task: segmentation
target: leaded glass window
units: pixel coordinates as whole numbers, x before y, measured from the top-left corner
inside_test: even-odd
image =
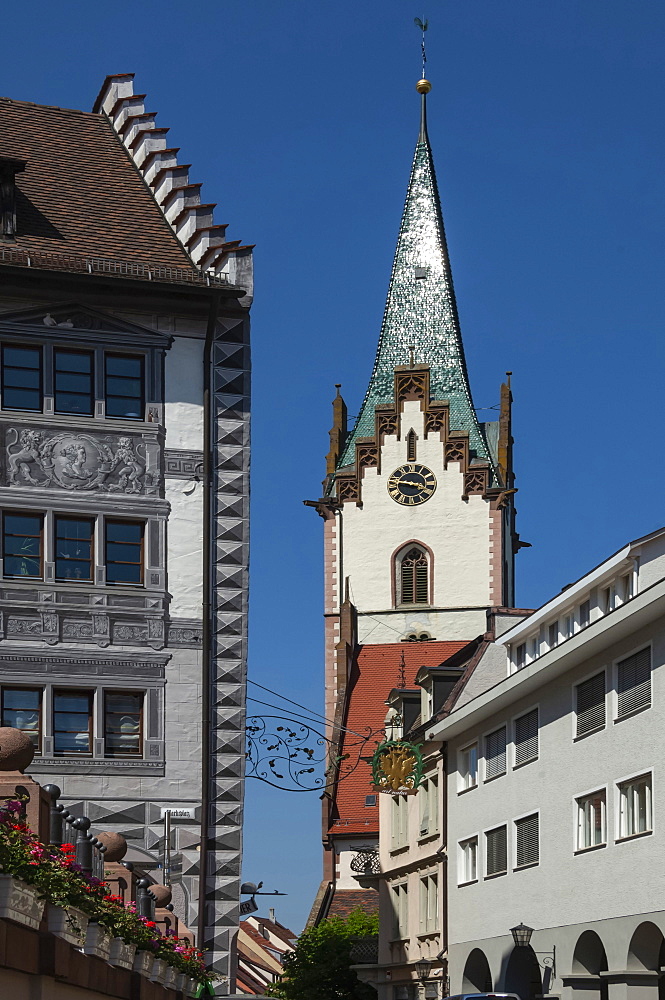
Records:
[[[94,402],[93,377],[93,355],[88,352],[55,349],[54,355],[55,412],[92,415]]]
[[[6,345],[2,347],[2,408],[36,411],[42,411],[42,348],[21,347]]]
[[[56,755],[65,755],[92,754],[92,693],[88,691],[63,690],[53,692],[53,717],[54,751]]]
[[[104,717],[105,731],[105,748],[106,756],[140,756],[142,752],[142,707],[143,697],[141,693],[125,692],[107,692],[105,694],[105,713]]]
[[[57,516],[55,520],[55,547],[56,579],[61,580],[69,580],[92,581],[92,576],[94,524],[92,520]]]
[[[5,577],[29,578],[38,579],[42,577],[43,535],[43,516],[33,514],[5,513],[3,519],[3,573]]]
[[[143,523],[127,521],[116,521],[106,520],[106,583],[114,584],[140,585],[143,581]]]
[[[107,354],[105,358],[105,382],[106,416],[133,419],[143,419],[144,402],[143,358],[135,356],[124,356],[112,354]]]

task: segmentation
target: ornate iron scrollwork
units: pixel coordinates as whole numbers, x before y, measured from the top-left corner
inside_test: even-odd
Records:
[[[361,874],[370,875],[378,875],[381,871],[379,856],[379,852],[375,850],[359,850],[350,863],[350,867],[351,871]]]
[[[337,754],[338,744],[311,726],[282,716],[250,716],[246,724],[246,776],[256,778],[282,790],[293,791],[322,791],[353,773],[362,759],[361,754],[372,737],[378,735],[368,728],[365,734],[345,734],[342,755]]]

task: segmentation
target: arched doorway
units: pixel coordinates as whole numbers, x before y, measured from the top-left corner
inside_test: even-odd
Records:
[[[493,988],[490,969],[488,961],[483,951],[477,948],[472,950],[467,959],[464,969],[462,987],[462,992],[467,993],[479,992],[480,993],[492,992]]]
[[[542,994],[542,982],[538,960],[531,946],[514,947],[508,962],[505,978],[505,991],[516,994],[523,1000],[535,1000],[535,997]]]
[[[587,976],[591,975],[599,977],[597,987],[600,1000],[608,1000],[608,981],[600,976],[600,972],[606,972],[608,968],[607,958],[604,946],[598,934],[590,929],[581,934],[576,944],[573,956],[572,965],[573,978],[575,974]]]
[[[660,972],[665,954],[665,940],[662,932],[655,924],[649,921],[645,921],[637,927],[632,936],[629,944],[626,965],[627,970],[638,973],[651,972],[657,974],[659,978],[652,983],[651,995],[658,1000],[665,1000],[665,984],[660,976]]]
[[[663,942],[663,935],[660,929],[649,920],[639,925],[634,932],[629,945],[626,966],[628,970],[637,972],[646,971],[659,971],[659,961],[661,949]]]

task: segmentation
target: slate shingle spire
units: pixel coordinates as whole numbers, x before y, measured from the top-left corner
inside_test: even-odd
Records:
[[[432,154],[427,131],[426,96],[432,86],[422,79],[416,86],[421,95],[421,122],[397,244],[376,358],[368,389],[354,428],[348,439],[338,467],[354,463],[356,439],[374,435],[374,406],[393,401],[393,374],[395,366],[409,364],[412,345],[414,363],[430,365],[430,395],[433,400],[448,400],[450,405],[450,425],[452,430],[468,432],[470,451],[477,458],[491,461],[488,448],[474,411],[469,384]]]

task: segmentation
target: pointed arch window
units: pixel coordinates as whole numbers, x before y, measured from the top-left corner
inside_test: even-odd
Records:
[[[421,545],[411,543],[398,553],[395,562],[395,575],[397,604],[430,604],[430,558],[426,549]]]

